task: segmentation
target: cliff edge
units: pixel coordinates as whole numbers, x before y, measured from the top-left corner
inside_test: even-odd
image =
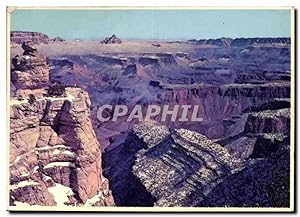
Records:
[[[100,146],[95,135],[90,118],[90,100],[87,92],[79,88],[68,87],[64,89],[64,93],[60,95],[50,94],[47,77],[42,81],[28,78],[26,83],[19,85],[29,68],[32,76],[38,77],[41,69],[27,61],[25,69],[18,71],[18,79],[12,80],[15,86],[21,88],[16,90],[15,96],[10,100],[10,156],[9,160],[10,166],[10,206],[30,205],[51,206],[109,206],[114,205],[113,197],[109,189],[108,180],[102,175]],[[13,58],[13,62],[26,57],[29,47],[33,48],[36,57],[40,56],[34,47],[28,42],[23,43],[24,55]],[[48,67],[45,63],[41,70],[47,75]]]

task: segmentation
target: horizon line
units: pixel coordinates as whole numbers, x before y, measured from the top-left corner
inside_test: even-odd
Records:
[[[90,37],[86,38],[80,37],[64,38],[64,37],[59,35],[52,37],[45,33],[37,31],[21,30],[11,30],[10,33],[15,32],[26,32],[39,33],[45,35],[50,39],[52,39],[58,37],[59,37],[66,40],[74,40],[78,39],[82,40],[91,41],[104,39],[113,35],[115,35],[122,40],[160,40],[164,41],[169,40],[176,40],[174,41],[183,40],[208,40],[227,39],[233,39],[231,40],[240,39],[259,38],[291,38],[291,36],[235,36],[237,37],[224,36],[209,38],[198,38],[194,37],[184,38],[140,38],[124,37],[120,37],[116,34],[112,34],[107,36],[99,37]]]

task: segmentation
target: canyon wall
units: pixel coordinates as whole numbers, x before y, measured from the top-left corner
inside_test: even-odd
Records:
[[[82,89],[73,87],[65,88],[65,92],[59,96],[49,94],[49,87],[47,83],[48,67],[44,62],[45,58],[40,55],[34,55],[34,61],[31,61],[32,55],[27,58],[30,49],[38,53],[31,43],[23,43],[24,54],[15,58],[13,62],[17,62],[20,58],[26,60],[25,64],[15,64],[16,68],[12,70],[12,74],[19,74],[13,81],[17,89],[14,96],[10,102],[10,195],[10,205],[15,206],[29,205],[52,206],[110,206],[115,204],[109,188],[108,180],[102,175],[100,145],[97,140],[90,118],[90,99],[88,93]],[[30,77],[27,76],[27,69],[20,66],[26,65],[30,69]],[[31,79],[31,76],[43,79]],[[34,64],[40,61],[44,64]],[[23,82],[25,77],[27,82]]]
[[[175,42],[171,45],[180,47],[174,52],[164,51],[164,46],[171,46],[169,42],[154,47],[155,52],[145,52],[139,48],[126,52],[118,52],[128,41],[117,45],[96,43],[101,48],[112,47],[111,53],[59,55],[48,58],[50,83],[61,82],[68,86],[66,96],[53,98],[41,93],[35,103],[48,99],[57,106],[58,114],[52,112],[52,103],[45,111],[43,105],[39,112],[46,114],[40,121],[37,131],[49,131],[41,128],[49,115],[56,117],[48,123],[64,146],[71,147],[73,153],[80,158],[63,158],[69,168],[60,173],[61,160],[40,162],[43,174],[50,177],[58,185],[62,180],[57,174],[70,177],[65,184],[71,188],[76,202],[86,199],[86,203],[90,204],[90,196],[102,181],[97,181],[85,190],[80,180],[81,174],[73,169],[77,167],[87,171],[100,165],[91,162],[100,160],[93,136],[79,133],[90,131],[92,125],[103,153],[103,175],[109,179],[113,197],[117,206],[138,206],[253,207],[289,207],[290,109],[291,105],[290,92],[291,75],[290,62],[290,43],[288,38],[230,39],[223,38],[219,40],[201,40],[201,44],[194,42]],[[131,108],[137,104],[142,105],[144,110],[149,105],[199,105],[198,116],[204,119],[200,122],[160,121],[161,115],[155,116],[153,120],[139,123],[126,121],[129,113],[115,121],[100,122],[96,116],[98,107],[105,104],[113,105],[124,104]],[[45,83],[37,81],[29,83],[16,76],[14,84],[25,87],[15,91],[20,103],[24,97],[29,102],[35,84],[41,85],[43,90]],[[26,66],[29,61],[22,60],[15,63],[16,68]],[[181,51],[188,44],[193,46],[189,53]],[[91,115],[81,113],[86,107],[91,107]],[[87,154],[84,147],[90,147],[93,157]],[[86,142],[85,136],[90,138],[92,144]],[[43,76],[42,70],[33,73]],[[88,44],[83,44],[84,51],[88,49]],[[113,111],[109,111],[105,115],[112,116]],[[87,102],[78,105],[77,100]],[[23,69],[30,74],[33,70]],[[89,93],[90,103],[85,91]],[[66,147],[60,147],[64,153]],[[88,125],[87,130],[81,125]],[[51,167],[58,167],[57,171]]]
[[[49,43],[49,37],[46,35],[42,33],[37,32],[21,31],[11,31],[10,38],[11,43],[14,44],[22,44],[22,43],[27,41],[31,41],[35,44],[45,44]]]

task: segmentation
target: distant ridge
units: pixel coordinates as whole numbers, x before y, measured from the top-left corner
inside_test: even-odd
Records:
[[[11,43],[20,44],[27,41],[31,41],[35,44],[48,44],[50,39],[49,38],[48,36],[44,34],[39,32],[21,31],[11,31],[10,35],[10,39]]]
[[[264,37],[242,38],[235,38],[235,39],[224,37],[216,39],[192,39],[185,41],[170,41],[167,43],[191,43],[199,45],[210,45],[226,47],[233,46],[237,47],[244,46],[250,46],[254,44],[272,44],[276,43],[281,44],[290,44],[291,42],[290,37]],[[11,31],[10,38],[11,43],[17,44],[21,44],[26,41],[31,41],[35,44],[48,44],[51,40],[47,35],[39,32],[23,31]],[[113,43],[120,44],[123,42],[117,36],[114,35],[110,36],[99,42],[103,44],[108,44]]]
[[[265,44],[269,43],[270,44],[274,43],[285,44],[290,44],[290,38],[288,37],[265,37],[245,38],[237,38],[233,39],[231,38],[227,38],[221,37],[223,38],[215,39],[199,39],[201,40],[194,39],[188,40],[188,42],[202,45],[206,45],[225,46],[249,46],[255,44]]]

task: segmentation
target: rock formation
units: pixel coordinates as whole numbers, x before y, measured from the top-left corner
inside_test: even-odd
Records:
[[[224,127],[228,124],[222,120],[230,120],[236,116],[240,116],[244,110],[267,102],[272,98],[290,98],[289,48],[287,47],[243,47],[233,49],[229,47],[223,48],[200,49],[195,53],[178,52],[170,53],[161,51],[153,53],[148,52],[135,54],[122,53],[94,55],[71,55],[60,58],[56,57],[49,59],[51,79],[63,79],[64,83],[72,86],[75,79],[78,86],[87,90],[91,98],[93,110],[92,115],[95,130],[103,149],[110,144],[109,140],[118,140],[118,135],[123,138],[123,132],[127,132],[134,125],[122,122],[115,125],[111,123],[99,123],[95,115],[98,105],[121,102],[125,104],[132,105],[139,103],[150,104],[200,104],[200,116],[204,117],[204,122],[194,127],[185,123],[184,127],[195,130],[211,139],[217,139],[225,133]],[[270,62],[268,56],[280,60],[280,65],[276,62]],[[182,126],[180,122],[177,126]]]
[[[52,42],[62,42],[66,41],[66,40],[58,36],[59,37],[56,37],[50,40]]]
[[[207,40],[203,39],[199,40],[196,42],[197,44],[206,45],[224,46],[226,47],[231,45],[231,42],[234,40],[230,38],[221,38],[219,39],[209,39]]]
[[[209,194],[212,189],[226,177],[238,170],[242,168],[243,162],[237,158],[230,156],[226,149],[217,144],[209,140],[204,136],[184,129],[180,129],[170,132],[166,129],[160,129],[156,125],[152,126],[146,123],[146,124],[135,126],[134,131],[148,146],[146,150],[139,151],[136,155],[137,159],[133,168],[133,172],[141,181],[147,190],[156,199],[155,206],[194,206],[202,201],[205,196]],[[157,137],[158,133],[156,130],[163,131],[159,133],[160,137]]]
[[[274,44],[279,44],[286,45],[290,44],[290,38],[237,38],[233,39],[229,38],[220,38],[218,39],[202,39],[198,40],[196,39],[188,40],[189,43],[194,43],[200,45],[211,45],[221,47],[232,47],[230,46],[237,47],[244,47],[253,45]]]
[[[101,41],[99,42],[102,44],[120,44],[122,43],[121,39],[120,39],[115,35],[113,34],[112,36],[108,37]]]
[[[231,42],[231,46],[249,46],[255,44],[273,44],[271,43],[278,44],[290,44],[290,38],[236,38]]]
[[[17,89],[31,89],[44,87],[47,85],[49,78],[49,69],[47,63],[47,61],[45,57],[38,53],[35,47],[31,41],[27,41],[22,43],[22,47],[24,51],[22,55],[15,56],[12,60],[13,68],[11,72],[11,80]]]
[[[228,39],[224,38],[219,40],[206,40],[186,42],[174,42],[171,46],[162,41],[159,50],[148,43],[131,50],[123,46],[115,46],[111,53],[87,54],[53,55],[48,61],[50,68],[50,79],[62,81],[72,87],[75,79],[77,86],[87,90],[91,99],[91,120],[103,153],[104,174],[109,180],[115,203],[120,206],[188,206],[205,207],[210,206],[289,207],[289,176],[290,116],[290,88],[291,82],[289,38],[270,38]],[[154,122],[146,122],[138,125],[134,122],[126,122],[127,117],[121,118],[114,122],[102,122],[97,119],[97,107],[106,104],[112,105],[121,104],[128,105],[129,109],[138,104],[143,106],[152,105],[199,105],[198,116],[204,119],[198,123],[174,121],[157,124],[154,120],[161,120],[160,114],[153,118]],[[98,49],[108,49],[104,46]],[[230,162],[235,162],[233,167]]]
[[[102,175],[100,146],[95,135],[90,118],[90,100],[87,92],[79,88],[66,88],[65,93],[60,96],[51,96],[45,85],[48,81],[48,76],[43,77],[43,83],[33,77],[39,77],[40,73],[48,75],[48,67],[45,59],[40,59],[39,55],[33,45],[27,42],[22,45],[24,52],[23,56],[29,56],[30,58],[17,63],[18,57],[14,58],[15,70],[23,70],[19,74],[30,72],[31,77],[27,78],[26,83],[21,83],[20,79],[14,80],[17,87],[23,89],[17,89],[15,97],[11,99],[10,106],[10,200],[10,205],[14,206],[23,205],[58,206],[112,206],[114,202],[108,184],[108,180]]]
[[[194,206],[198,207],[217,206],[223,207],[228,206],[239,207],[244,206],[257,207],[288,206],[288,193],[283,190],[277,193],[275,189],[288,187],[289,168],[288,143],[286,143],[269,154],[268,158],[262,159],[243,160],[230,154],[226,148],[210,140],[206,136],[184,129],[176,129],[172,130],[164,126],[161,126],[154,122],[145,122],[134,126],[132,135],[126,140],[123,146],[117,148],[114,153],[108,153],[105,160],[109,162],[110,167],[107,174],[111,181],[111,185],[117,205],[160,206],[180,206],[187,207]],[[285,178],[279,182],[272,181],[279,179],[278,174]],[[130,180],[120,179],[121,174]],[[279,197],[283,198],[278,201]]]
[[[31,41],[35,44],[48,44],[49,42],[49,38],[47,35],[37,32],[18,31],[17,31],[11,31],[10,38],[11,43],[20,44],[27,41]]]

